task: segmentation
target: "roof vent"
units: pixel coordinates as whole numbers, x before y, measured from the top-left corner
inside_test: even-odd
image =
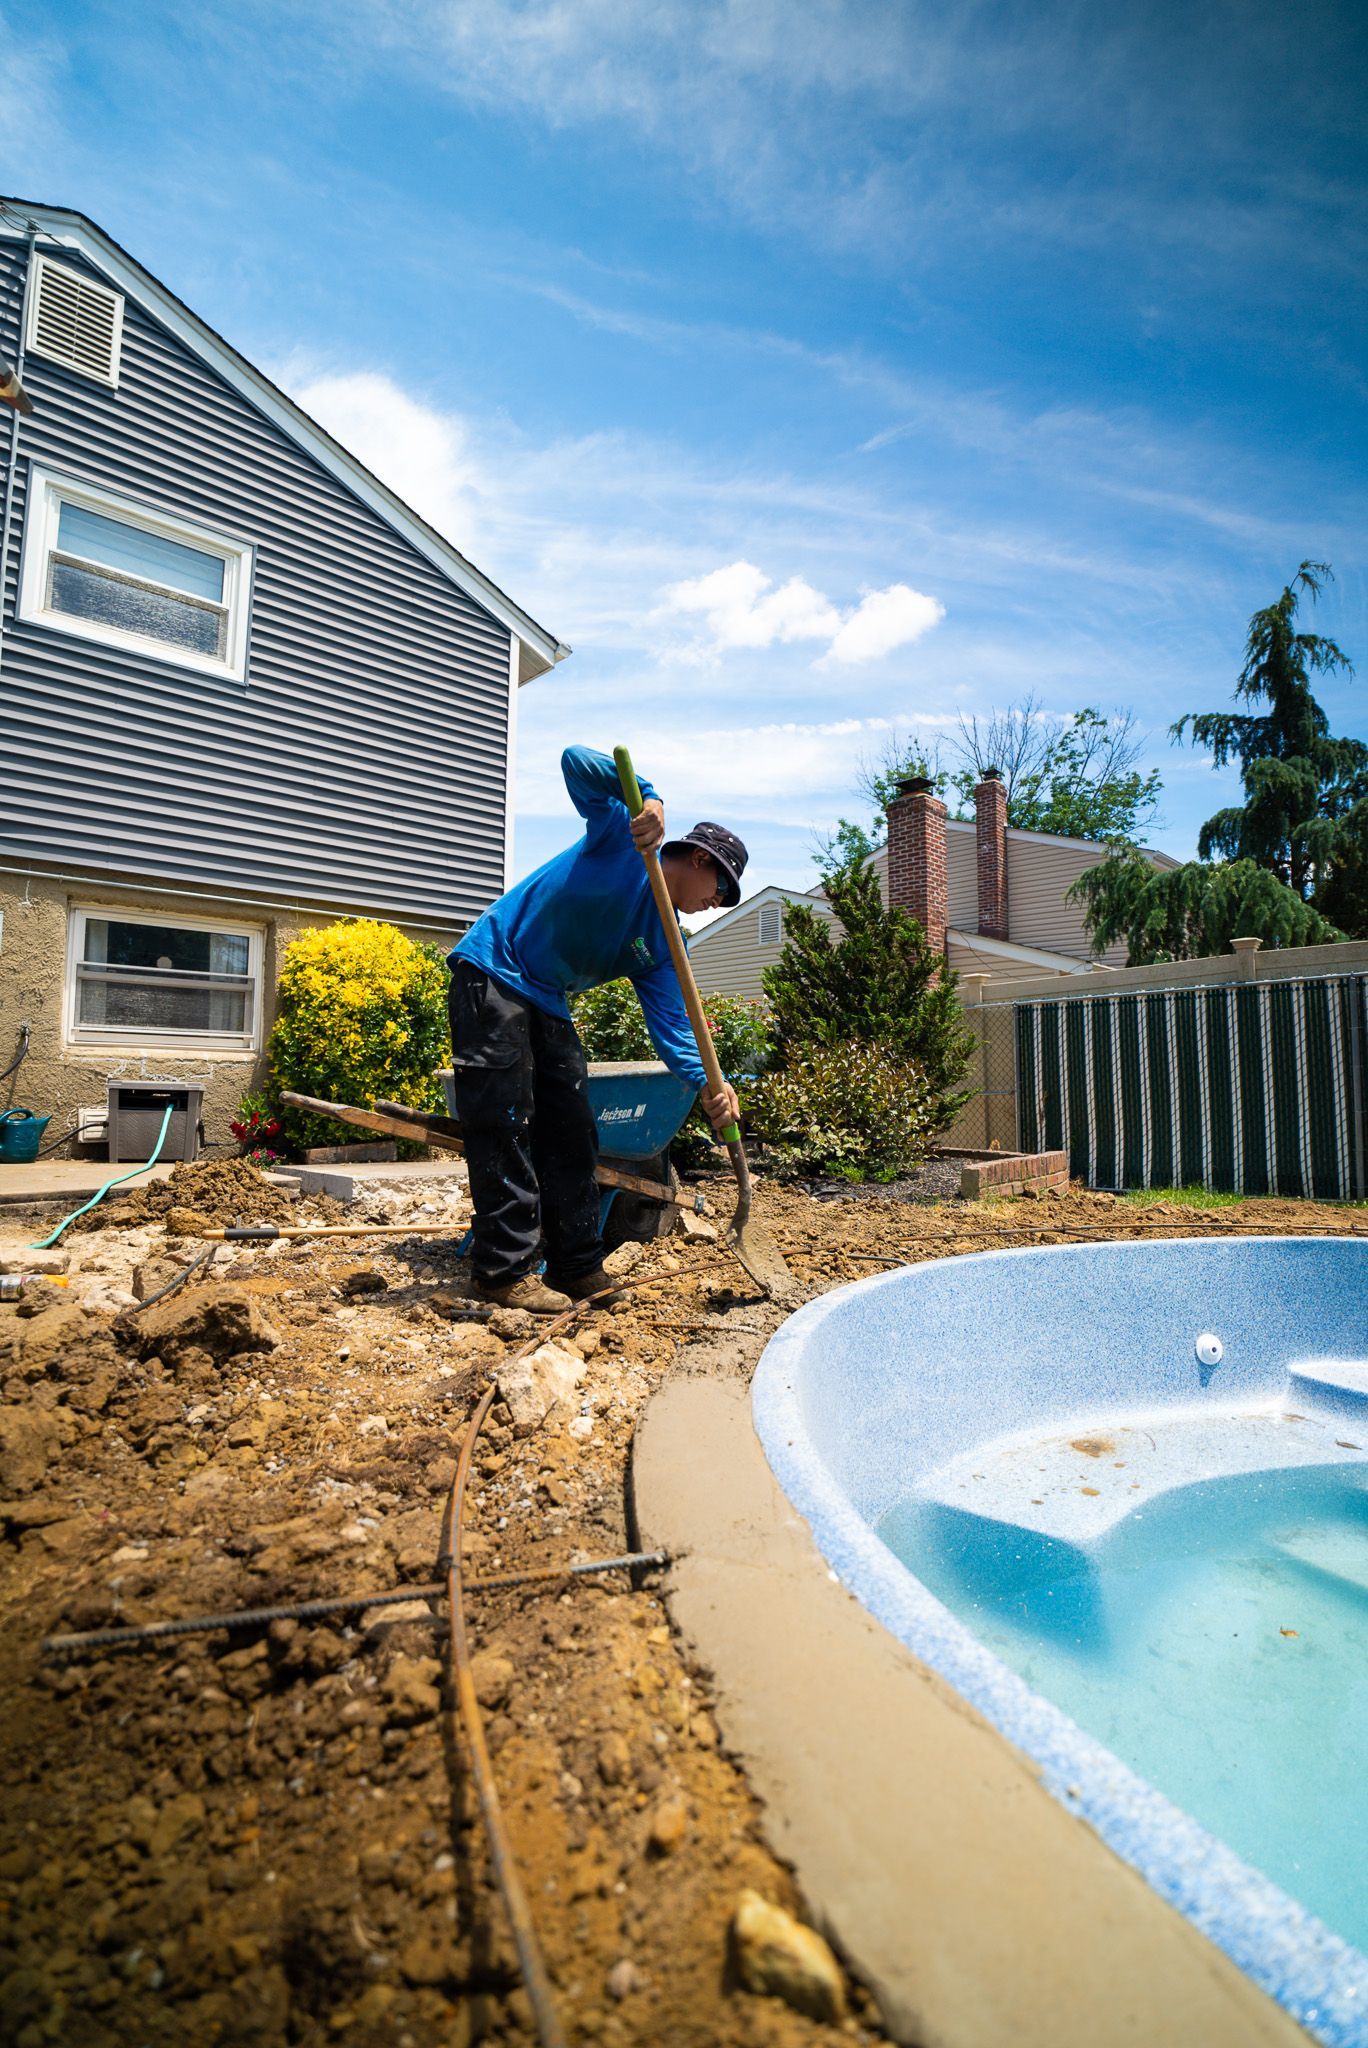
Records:
[[[779,903],[772,902],[761,906],[759,917],[759,944],[764,945],[779,945],[782,941],[782,913]]]
[[[122,295],[90,277],[42,255],[35,255],[27,348],[83,376],[116,388],[118,380],[124,301]]]

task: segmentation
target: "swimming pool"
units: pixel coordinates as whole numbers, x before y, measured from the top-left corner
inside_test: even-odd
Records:
[[[1048,1787],[1311,2031],[1337,2048],[1368,2044],[1368,1858],[1368,1330],[1368,1244],[1353,1240],[1220,1238],[996,1252],[908,1267],[826,1296],[793,1316],[767,1347],[753,1386],[753,1418],[773,1470],[839,1576],[883,1623],[1036,1762]]]

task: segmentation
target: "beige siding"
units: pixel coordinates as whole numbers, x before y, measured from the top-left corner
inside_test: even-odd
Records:
[[[949,926],[972,933],[978,929],[977,838],[974,826],[947,821],[947,897]]]
[[[1053,841],[1044,836],[1008,830],[1008,919],[1011,942],[1086,960],[1092,958],[1081,905],[1067,901],[1067,891],[1081,874],[1105,858],[1105,849],[1086,842]],[[1123,940],[1099,957],[1108,963],[1124,964],[1127,949]]]
[[[777,962],[782,949],[780,945],[761,945],[759,938],[760,910],[756,909],[730,923],[723,931],[713,934],[705,931],[692,941],[689,949],[690,959],[699,988],[705,995],[716,993],[757,998],[763,995],[761,975],[764,968]]]
[[[995,995],[1003,984],[1024,979],[1038,980],[1050,970],[1039,961],[1020,961],[976,947],[973,933],[951,932],[947,935],[947,964],[959,974],[985,973],[992,977],[989,999]],[[1074,978],[1068,968],[1061,965],[1059,973],[1069,979]]]

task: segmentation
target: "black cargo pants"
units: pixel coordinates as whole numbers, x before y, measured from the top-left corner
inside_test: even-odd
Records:
[[[474,1209],[473,1268],[479,1280],[499,1286],[526,1274],[536,1263],[544,1239],[548,1277],[573,1282],[596,1270],[603,1256],[595,1166],[598,1154],[597,1129],[588,1098],[586,1058],[573,1025],[524,1001],[478,968],[461,961],[453,967],[449,1001],[456,1114],[462,1126]]]

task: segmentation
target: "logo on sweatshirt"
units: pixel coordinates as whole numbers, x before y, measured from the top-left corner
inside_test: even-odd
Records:
[[[643,936],[638,935],[631,942],[630,950],[638,965],[643,968],[652,968],[655,964],[654,958]]]

